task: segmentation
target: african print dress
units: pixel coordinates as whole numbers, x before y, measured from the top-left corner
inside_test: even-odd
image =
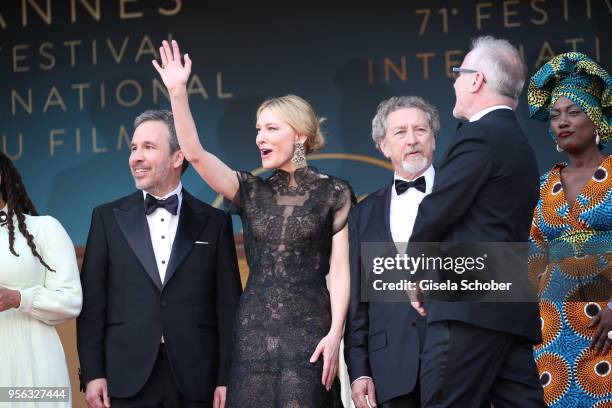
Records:
[[[530,276],[538,282],[542,323],[543,342],[535,347],[534,351],[546,402],[550,407],[612,407],[612,349],[605,355],[596,356],[593,350],[589,348],[596,327],[589,328],[588,323],[606,304],[612,293],[612,156],[607,156],[570,207],[566,201],[561,181],[561,171],[567,164],[557,164],[541,178],[540,197],[535,211],[531,232],[532,249],[529,262]]]

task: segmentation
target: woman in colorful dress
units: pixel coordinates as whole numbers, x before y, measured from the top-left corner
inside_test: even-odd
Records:
[[[541,67],[531,79],[528,90],[530,117],[550,122],[550,129],[558,151],[567,153],[570,163],[559,163],[541,177],[540,199],[535,210],[531,233],[532,250],[529,262],[531,276],[538,284],[542,324],[543,342],[535,348],[535,356],[547,405],[554,407],[609,407],[612,401],[612,157],[601,153],[612,136],[612,79],[608,73],[584,54],[572,52],[557,56]]]
[[[179,142],[185,156],[206,183],[214,190],[235,204],[243,224],[245,249],[250,272],[236,318],[234,351],[227,393],[227,407],[323,408],[341,406],[337,376],[339,349],[349,298],[348,228],[347,218],[355,198],[349,185],[345,181],[326,175],[307,165],[305,155],[321,148],[324,142],[319,119],[306,101],[293,94],[265,101],[257,110],[257,136],[255,140],[260,153],[263,167],[275,170],[269,178],[263,179],[246,172],[232,170],[218,158],[202,147],[189,107],[186,86],[191,66],[191,59],[185,53],[183,65],[177,42],[164,42],[160,49],[162,66],[153,62],[169,92]],[[329,272],[329,292],[326,286],[326,276]]]

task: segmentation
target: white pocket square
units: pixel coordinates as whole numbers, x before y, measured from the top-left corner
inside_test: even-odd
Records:
[[[207,245],[210,243],[207,241],[195,241],[195,244],[203,245]]]

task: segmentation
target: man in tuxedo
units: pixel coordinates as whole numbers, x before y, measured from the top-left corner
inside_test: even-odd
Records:
[[[77,342],[81,368],[82,384],[86,386],[86,399],[89,407],[128,407],[139,406],[194,407],[224,406],[229,364],[233,321],[241,290],[230,216],[194,198],[182,187],[180,177],[188,165],[179,147],[171,111],[145,111],[135,119],[129,164],[138,192],[94,209],[84,259],[81,277],[84,301],[82,312],[77,321]]]
[[[525,68],[520,52],[507,41],[488,36],[477,38],[460,66],[454,68],[456,102],[453,112],[454,117],[466,121],[457,131],[437,169],[435,189],[420,204],[410,242],[511,242],[527,242],[534,208],[537,201],[539,176],[534,153],[518,123],[515,112],[525,79]],[[421,400],[424,407],[476,407],[486,398],[496,406],[544,407],[543,394],[532,353],[532,345],[541,341],[538,303],[464,302],[414,302],[413,306],[422,314],[427,314],[427,335],[421,358]],[[516,269],[526,272],[526,265],[517,264]]]
[[[374,407],[377,401],[387,408],[420,407],[418,379],[419,356],[425,333],[425,321],[407,303],[408,297],[402,302],[364,302],[361,295],[362,268],[367,268],[362,263],[361,244],[369,242],[396,242],[401,252],[411,234],[419,204],[432,189],[435,173],[432,163],[436,137],[440,127],[438,110],[418,96],[391,97],[380,103],[372,127],[372,137],[377,147],[392,163],[395,177],[384,187],[370,195],[356,206],[349,215],[350,260],[351,276],[351,296],[345,332],[345,357],[351,382],[352,398],[357,408],[368,408],[368,403]],[[371,271],[365,270],[366,274],[371,275]]]

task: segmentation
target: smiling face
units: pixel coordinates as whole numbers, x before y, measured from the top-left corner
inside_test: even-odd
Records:
[[[380,145],[381,151],[391,161],[395,171],[400,176],[410,180],[422,174],[431,164],[435,147],[434,135],[425,112],[416,108],[401,108],[387,115],[387,131]]]
[[[291,161],[294,151],[294,146],[296,141],[305,142],[306,137],[298,134],[289,124],[282,120],[269,108],[265,108],[260,113],[257,119],[256,127],[257,131],[256,143],[259,148],[263,167],[268,169],[277,168],[287,171],[292,171],[296,169]]]
[[[554,134],[558,146],[569,153],[581,151],[595,146],[595,125],[581,108],[569,99],[561,96],[550,110],[550,126]]]
[[[170,147],[170,137],[168,127],[164,122],[151,120],[141,123],[135,130],[131,144],[131,153],[129,159],[129,165],[137,189],[144,190],[156,196],[162,196],[168,193],[178,186],[183,158],[180,149],[172,153]]]

